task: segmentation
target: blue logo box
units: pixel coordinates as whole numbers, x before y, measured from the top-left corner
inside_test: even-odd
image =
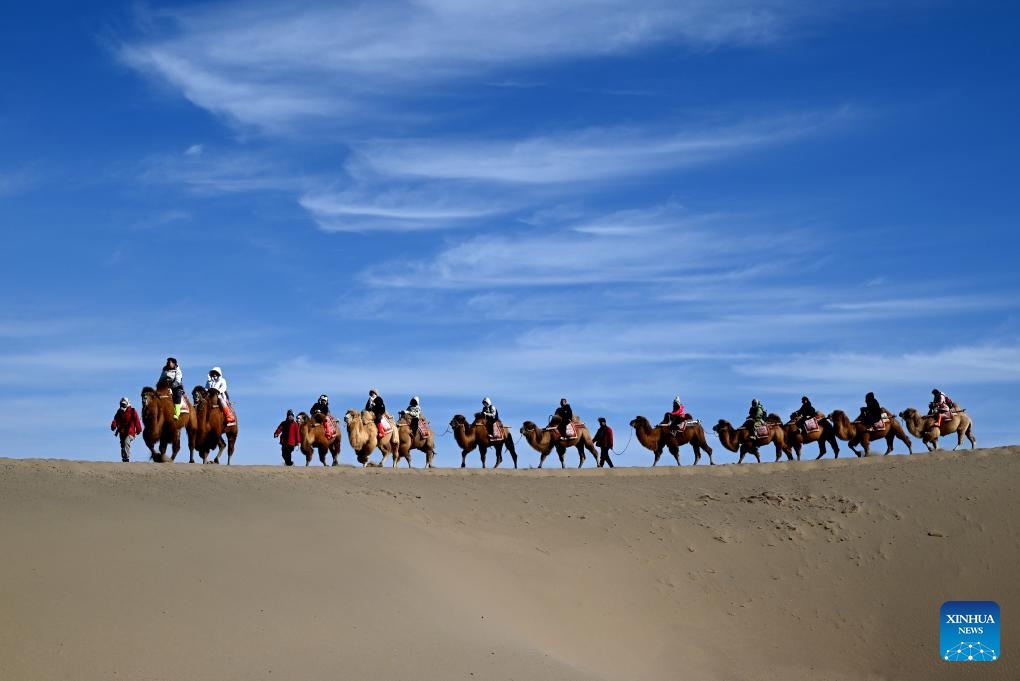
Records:
[[[998,604],[992,601],[950,601],[943,604],[940,611],[940,656],[947,661],[995,661],[1001,656],[1000,643],[1000,609]]]

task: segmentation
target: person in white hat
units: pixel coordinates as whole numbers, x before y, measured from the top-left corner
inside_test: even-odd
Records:
[[[209,372],[205,386],[207,390],[216,390],[221,397],[221,403],[224,411],[224,415],[228,422],[234,421],[234,417],[228,392],[227,383],[222,374],[221,368],[217,366],[212,368]]]

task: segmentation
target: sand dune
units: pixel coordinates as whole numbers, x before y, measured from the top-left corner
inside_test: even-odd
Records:
[[[540,471],[300,469],[0,460],[0,680],[306,679],[959,679],[1020,678],[1013,613],[1020,602],[1020,447],[966,453],[703,468]],[[938,612],[944,600],[987,600],[1003,607],[1003,657],[995,663],[946,663],[938,657]]]

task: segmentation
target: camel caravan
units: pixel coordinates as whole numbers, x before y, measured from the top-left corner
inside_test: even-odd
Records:
[[[737,454],[741,464],[749,454],[760,464],[762,447],[775,449],[775,461],[801,459],[804,446],[817,443],[819,460],[831,449],[835,458],[839,457],[841,441],[858,457],[871,456],[871,444],[885,442],[887,456],[898,439],[913,453],[912,434],[931,451],[939,449],[939,438],[956,435],[956,450],[966,437],[972,449],[977,447],[969,414],[936,388],[926,415],[911,407],[896,414],[882,407],[870,392],[856,419],[839,409],[827,414],[814,408],[807,396],[787,420],[767,411],[758,400],[753,400],[747,416],[739,427],[722,418],[710,429],[724,448]],[[196,462],[196,450],[202,463],[218,464],[226,451],[226,465],[231,465],[238,434],[238,422],[221,369],[213,367],[204,386],[195,386],[189,398],[183,389],[183,375],[174,358],[169,358],[155,386],[141,389],[141,419],[124,397],[110,427],[121,437],[122,461],[129,461],[131,439],[140,431],[153,462],[174,462],[182,447],[182,430],[186,436],[190,462]],[[294,450],[299,449],[309,467],[315,454],[323,466],[339,466],[344,434],[357,462],[364,467],[398,467],[402,460],[410,469],[415,449],[423,455],[425,468],[433,468],[437,436],[422,411],[417,395],[393,418],[378,392],[373,388],[363,409],[347,409],[340,420],[331,413],[328,396],[323,394],[307,412],[289,412],[273,436],[279,437],[284,466],[294,465]],[[544,427],[533,421],[524,421],[518,433],[539,456],[538,469],[554,451],[562,468],[566,468],[566,452],[576,450],[580,468],[591,454],[595,466],[612,465],[608,452],[614,449],[612,430],[602,417],[594,436],[564,397]],[[689,445],[696,466],[706,454],[710,466],[715,464],[704,425],[690,414],[677,395],[670,409],[656,425],[640,414],[628,423],[637,442],[652,453],[652,466],[656,466],[666,450],[680,466],[680,449]],[[512,428],[504,422],[488,397],[471,419],[457,413],[441,436],[451,433],[461,453],[461,467],[467,467],[468,456],[477,448],[482,468],[486,468],[489,449],[495,453],[494,468],[500,468],[506,450],[515,469],[520,464]]]

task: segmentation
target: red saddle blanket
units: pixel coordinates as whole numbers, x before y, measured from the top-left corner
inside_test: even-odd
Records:
[[[424,417],[419,418],[418,429],[419,432],[422,436],[427,438],[431,432],[429,425],[427,421]]]
[[[818,420],[815,418],[810,418],[805,420],[803,424],[803,428],[806,433],[811,433],[816,432],[819,428]]]
[[[502,441],[505,437],[503,424],[499,421],[495,421],[493,425],[492,430],[492,434],[490,437],[490,441]]]
[[[888,425],[890,419],[887,415],[883,415],[883,417],[876,423],[872,425],[869,429],[870,431],[875,432],[885,430]]]
[[[328,416],[324,419],[323,424],[324,432],[327,439],[332,439],[337,434],[337,424],[335,418]]]
[[[378,426],[379,436],[384,437],[392,433],[394,427],[392,419],[387,413],[379,422]]]
[[[769,435],[769,425],[765,424],[754,426],[754,436],[759,439],[763,438],[767,438]]]

